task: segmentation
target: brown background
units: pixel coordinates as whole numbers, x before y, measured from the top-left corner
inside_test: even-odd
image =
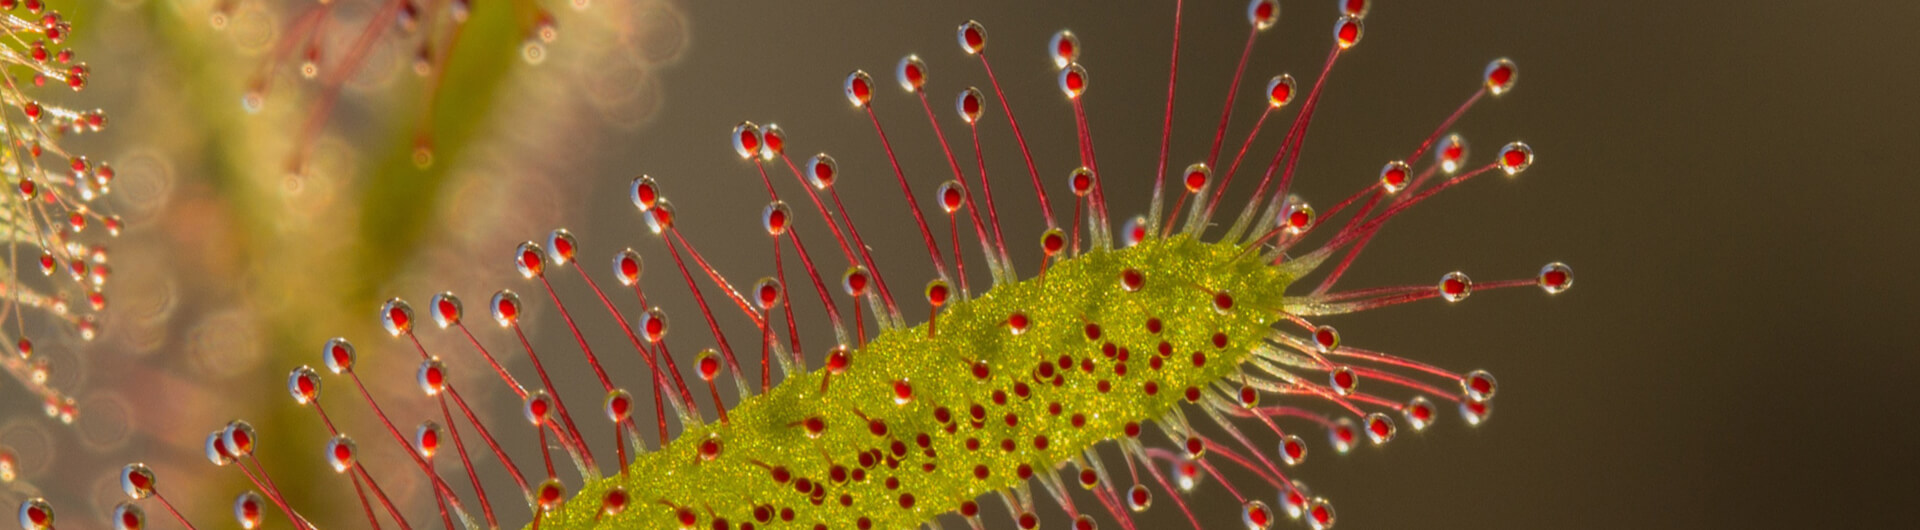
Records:
[[[1474,182],[1397,221],[1363,258],[1347,285],[1427,282],[1457,268],[1485,280],[1529,275],[1544,262],[1562,259],[1577,268],[1579,288],[1550,299],[1533,290],[1487,293],[1460,305],[1429,303],[1337,319],[1348,341],[1460,368],[1488,367],[1504,385],[1492,423],[1470,430],[1452,415],[1427,433],[1337,458],[1314,436],[1316,458],[1295,474],[1335,501],[1343,528],[1878,527],[1902,521],[1901,502],[1914,491],[1915,336],[1910,301],[1919,292],[1908,271],[1920,226],[1909,212],[1920,187],[1909,155],[1920,107],[1911,96],[1920,45],[1910,35],[1920,4],[1885,2],[1554,2],[1482,0],[1467,2],[1382,2],[1368,19],[1366,38],[1335,70],[1300,169],[1299,192],[1323,206],[1368,182],[1381,161],[1402,156],[1473,88],[1485,61],[1503,55],[1517,60],[1523,73],[1516,93],[1480,106],[1458,125],[1482,160],[1509,139],[1525,139],[1540,153],[1536,167],[1517,180]],[[916,51],[931,65],[933,103],[951,136],[965,133],[949,111],[955,91],[985,80],[954,44],[954,25],[971,17],[988,25],[997,71],[1055,188],[1072,163],[1070,116],[1041,52],[1052,31],[1069,27],[1081,37],[1092,81],[1087,108],[1116,209],[1139,211],[1156,154],[1172,8],[1155,3],[1022,2],[834,4],[695,2],[685,6],[694,41],[681,66],[664,73],[665,106],[651,126],[617,139],[626,151],[606,157],[604,192],[585,197],[592,226],[576,228],[592,257],[635,244],[657,265],[668,263],[622,195],[625,179],[645,171],[663,180],[697,243],[739,284],[771,271],[755,217],[762,203],[756,177],[730,153],[725,131],[740,119],[784,125],[796,155],[828,150],[841,160],[853,208],[891,275],[925,278],[919,242],[869,126],[838,94],[844,74],[863,67],[882,83],[876,105],[920,193],[927,195],[947,172],[919,108],[890,83],[901,54]],[[1190,2],[1172,163],[1176,168],[1202,158],[1245,30],[1243,3]],[[1309,84],[1326,50],[1334,2],[1286,2],[1280,26],[1262,35],[1241,94],[1254,96],[1273,73],[1289,72]],[[1029,195],[1001,118],[990,113],[988,146],[1012,238],[1028,242],[1039,228]],[[1232,525],[1232,500],[1210,482],[1197,504],[1210,523]],[[1252,122],[1257,104],[1241,99],[1228,150]],[[1143,527],[1181,524],[1164,498]],[[661,304],[691,312],[690,302],[669,298]],[[1278,142],[1272,127],[1256,153]],[[655,286],[679,283],[656,273]]]

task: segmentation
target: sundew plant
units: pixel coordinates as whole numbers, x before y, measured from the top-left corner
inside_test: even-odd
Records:
[[[1562,263],[1526,264],[1492,282],[1445,270],[1398,285],[1351,286],[1343,278],[1391,219],[1471,181],[1523,178],[1536,160],[1526,143],[1487,138],[1477,159],[1454,124],[1516,89],[1520,67],[1505,57],[1458,58],[1460,75],[1433,84],[1460,92],[1458,107],[1434,109],[1417,142],[1336,197],[1308,200],[1299,189],[1298,164],[1339,66],[1364,43],[1372,1],[1296,3],[1253,0],[1231,15],[1179,1],[1166,5],[1165,103],[1155,132],[1094,129],[1083,104],[1101,92],[1079,37],[1062,29],[1037,50],[1002,46],[980,21],[956,21],[952,53],[986,75],[983,87],[944,82],[918,55],[906,54],[884,71],[846,73],[837,100],[806,99],[819,91],[768,93],[798,105],[842,105],[871,136],[871,150],[832,154],[807,149],[808,135],[748,116],[714,117],[717,134],[684,140],[732,144],[739,181],[636,170],[627,189],[645,244],[664,248],[669,260],[644,260],[635,249],[587,256],[580,240],[635,234],[637,226],[541,229],[499,256],[497,270],[519,281],[491,293],[442,292],[380,304],[375,320],[386,337],[313,336],[306,363],[286,367],[284,410],[325,427],[324,440],[280,439],[242,418],[216,426],[199,441],[211,473],[237,471],[251,487],[232,498],[231,517],[241,526],[324,527],[814,529],[1037,527],[1056,519],[1076,528],[1151,528],[1146,512],[1171,512],[1195,528],[1334,527],[1341,492],[1308,489],[1296,466],[1310,457],[1381,445],[1449,419],[1475,426],[1490,418],[1499,383],[1488,370],[1431,365],[1410,354],[1380,351],[1335,327],[1344,316],[1412,303],[1461,303],[1477,293],[1526,287],[1557,295],[1573,286],[1572,268]],[[107,519],[118,528],[206,524],[216,516],[182,508],[179,491],[138,461],[117,477],[126,497]],[[757,233],[703,240],[682,227],[715,221],[673,205],[676,192],[715,185],[760,208]],[[1297,73],[1254,74],[1247,59],[1262,37],[1283,29],[1324,34],[1325,60]],[[1181,35],[1199,31],[1246,31],[1232,78],[1198,80],[1182,73]],[[1061,171],[1038,161],[1022,124],[1037,120],[1071,120],[1074,165]],[[990,56],[1050,60],[1055,90],[1040,94],[1004,89]],[[1153,135],[1159,163],[1147,168],[1102,167],[1102,141],[1115,134]],[[937,172],[908,171],[888,133],[930,127],[941,154]],[[898,187],[898,204],[886,219],[857,219],[840,192],[848,185]],[[464,0],[385,2],[374,21],[412,28],[418,13],[465,12]],[[537,312],[565,324],[569,348],[537,348],[528,321]],[[33,496],[19,504],[19,522],[28,529],[54,528],[57,501]],[[263,464],[262,449],[313,455],[326,471],[292,473]],[[764,263],[723,263],[701,252],[719,245],[769,247]],[[1226,90],[1224,109],[1176,109],[1177,92]],[[286,492],[292,483],[335,495],[350,511],[308,507]],[[406,373],[361,368],[374,352],[419,363]],[[875,223],[896,223],[917,236],[895,245],[875,245]],[[931,274],[874,259],[880,248],[925,259]],[[504,391],[520,404],[511,416],[484,409],[481,393]],[[1207,131],[1175,130],[1175,112],[1220,116]],[[556,379],[556,359],[576,356],[592,373]],[[589,338],[589,319],[619,323],[619,337]],[[1175,160],[1174,143],[1203,142],[1204,158]],[[1002,222],[1003,211],[1037,209],[1041,224]],[[1151,192],[1141,205],[1108,200],[1127,187]],[[661,307],[662,290],[691,295],[691,307]],[[637,357],[643,371],[608,370],[613,356]],[[995,158],[982,142],[1015,144],[1018,157]],[[398,466],[367,465],[372,452],[405,455]],[[429,68],[444,36],[420,40]],[[397,394],[374,380],[406,380],[415,392]],[[557,284],[584,286],[591,298],[565,297]],[[402,488],[415,488],[432,504],[404,502]],[[1229,125],[1258,109],[1244,136]],[[300,56],[297,37],[272,60]],[[825,314],[823,327],[802,323],[815,310]],[[503,441],[536,439],[532,452]],[[914,113],[878,103],[900,98]],[[1353,502],[1342,510],[1392,509]],[[510,488],[482,480],[503,473]],[[75,175],[98,174],[78,160]]]

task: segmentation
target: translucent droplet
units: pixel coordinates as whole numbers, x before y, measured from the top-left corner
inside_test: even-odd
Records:
[[[1359,42],[1363,34],[1363,27],[1359,18],[1350,16],[1343,16],[1336,24],[1334,31],[1337,45],[1343,50],[1349,49]]]
[[[636,284],[643,270],[643,265],[639,254],[631,248],[627,248],[616,254],[612,260],[613,272],[622,285],[629,286]]]
[[[665,199],[660,199],[653,208],[646,213],[645,218],[649,230],[655,235],[659,235],[674,228],[675,212],[671,202]]]
[[[1277,109],[1285,106],[1293,99],[1296,87],[1295,80],[1288,74],[1282,74],[1271,79],[1267,87],[1268,100],[1270,107]]]
[[[935,196],[938,203],[944,212],[953,216],[965,203],[966,193],[961,184],[956,181],[950,180],[945,182],[936,189]]]
[[[1283,510],[1290,518],[1299,519],[1304,515],[1311,501],[1310,495],[1305,484],[1297,481],[1293,481],[1290,488],[1283,488],[1279,493],[1279,502]]]
[[[1486,420],[1490,415],[1492,406],[1491,402],[1485,401],[1476,402],[1474,401],[1462,401],[1460,404],[1460,411],[1463,417],[1470,426],[1477,426]]]
[[[430,301],[432,317],[437,325],[443,329],[459,324],[463,313],[463,306],[458,297],[448,290],[434,295]]]
[[[1464,165],[1468,154],[1468,143],[1460,134],[1449,134],[1442,142],[1435,154],[1437,162],[1443,172],[1450,174],[1454,173]]]
[[[128,502],[119,502],[115,507],[111,516],[114,530],[143,530],[145,522],[144,511],[137,506]]]
[[[1273,26],[1277,21],[1280,15],[1280,6],[1276,0],[1252,0],[1248,6],[1248,21],[1256,28],[1263,31]]]
[[[1570,288],[1574,282],[1570,267],[1564,263],[1554,262],[1543,267],[1538,276],[1538,285],[1549,294],[1557,294]]]
[[[23,501],[18,512],[18,519],[23,529],[28,530],[52,530],[55,518],[52,506],[44,498],[34,497]]]
[[[549,260],[556,265],[565,265],[573,262],[578,248],[578,243],[574,236],[566,228],[559,228],[550,232],[545,249]]]
[[[1076,196],[1084,197],[1091,192],[1095,184],[1095,176],[1092,170],[1084,166],[1075,168],[1069,175],[1068,180],[1069,190]]]
[[[1497,382],[1491,374],[1484,370],[1475,370],[1462,377],[1461,384],[1466,397],[1471,401],[1484,402],[1492,399],[1497,389]]]
[[[1191,492],[1201,483],[1203,475],[1199,466],[1191,460],[1180,460],[1172,464],[1172,473],[1177,487],[1183,492]]]
[[[229,453],[235,457],[239,457],[251,455],[256,447],[257,433],[251,424],[243,420],[235,420],[228,423],[226,427],[221,431],[221,440]]]
[[[1329,372],[1329,385],[1338,395],[1343,396],[1351,395],[1357,387],[1359,376],[1348,366],[1338,366]]]
[[[1336,521],[1334,509],[1328,501],[1323,498],[1315,497],[1308,506],[1307,514],[1309,524],[1316,530],[1324,530],[1331,529]]]
[[[1340,336],[1337,330],[1331,326],[1323,325],[1318,327],[1314,330],[1313,339],[1316,347],[1320,353],[1327,353],[1336,349],[1340,343]]]
[[[380,317],[382,326],[390,335],[397,336],[411,332],[413,321],[413,313],[409,304],[400,298],[390,298],[381,306]]]
[[[1049,54],[1057,68],[1064,68],[1068,65],[1076,62],[1080,54],[1080,45],[1076,36],[1070,30],[1061,30],[1054,35],[1048,45]]]
[[[1375,445],[1381,445],[1391,440],[1398,430],[1390,417],[1383,413],[1375,412],[1366,415],[1363,421],[1368,439]]]
[[[554,405],[551,396],[544,390],[533,390],[524,400],[522,412],[527,420],[535,426],[544,426],[550,420]]]
[[[649,309],[641,315],[638,324],[641,335],[651,343],[656,343],[663,339],[668,330],[667,315],[657,306]]]
[[[660,198],[660,192],[656,181],[651,176],[641,175],[632,181],[630,189],[630,198],[638,209],[643,212],[649,211]]]
[[[1041,247],[1046,256],[1053,256],[1065,249],[1067,243],[1065,232],[1056,227],[1043,232],[1041,239]]]
[[[1151,507],[1152,499],[1152,495],[1148,489],[1142,485],[1136,484],[1127,491],[1126,499],[1129,509],[1135,512],[1143,512]]]
[[[1399,192],[1409,184],[1411,168],[1403,161],[1392,161],[1385,164],[1380,171],[1380,181],[1383,189],[1390,194]]]
[[[784,202],[775,200],[763,208],[762,219],[763,227],[769,235],[777,237],[783,235],[789,227],[792,217],[790,209]]]
[[[771,160],[784,153],[785,135],[783,129],[777,124],[770,123],[762,128],[762,145],[761,156],[763,160]]]
[[[896,78],[901,87],[908,92],[919,92],[927,81],[927,73],[926,64],[915,55],[909,54],[901,59],[896,68]]]
[[[843,88],[846,96],[853,106],[863,108],[869,105],[872,95],[872,82],[870,76],[862,70],[855,70],[846,77]]]
[[[984,50],[987,40],[987,34],[983,26],[978,21],[970,20],[958,27],[957,36],[960,47],[970,55],[977,54]]]
[[[351,370],[356,358],[355,348],[348,340],[340,337],[335,337],[326,342],[322,350],[323,361],[328,369],[335,374],[345,373]]]
[[[495,321],[502,327],[509,327],[517,324],[521,314],[521,308],[520,299],[517,294],[510,290],[503,289],[495,293],[490,301],[490,312]]]
[[[819,153],[809,160],[806,173],[809,182],[815,189],[824,190],[833,185],[838,175],[837,162],[829,155],[825,153]]]
[[[731,139],[732,145],[737,155],[744,159],[751,159],[758,155],[762,145],[760,129],[757,125],[749,121],[742,121],[732,129]]]
[[[1421,431],[1431,425],[1434,419],[1435,411],[1431,402],[1423,396],[1414,396],[1402,409],[1403,415],[1407,418],[1409,425],[1417,431]]]
[[[951,298],[952,290],[950,285],[945,279],[934,279],[929,282],[924,291],[925,296],[930,305],[937,308],[946,304]]]
[[[1184,174],[1183,183],[1188,193],[1197,193],[1206,187],[1210,179],[1211,171],[1210,167],[1204,163],[1196,163],[1187,167]]]
[[[430,460],[436,455],[440,445],[440,436],[441,426],[436,422],[430,419],[421,422],[416,428],[413,440],[414,447],[421,457]]]
[[[628,421],[632,415],[633,398],[630,393],[622,389],[615,389],[609,393],[603,404],[603,409],[610,421],[619,424]]]
[[[9,448],[0,445],[0,484],[11,483],[17,478],[19,469],[18,460],[18,456]]]
[[[1472,293],[1472,280],[1463,273],[1456,271],[1444,275],[1438,286],[1440,297],[1449,302],[1458,302],[1467,298]]]
[[[1495,96],[1499,96],[1511,90],[1517,82],[1517,66],[1510,60],[1503,57],[1489,63],[1484,72],[1484,81],[1489,92]]]
[[[1349,453],[1357,441],[1359,435],[1353,422],[1349,419],[1344,417],[1337,420],[1334,425],[1329,428],[1329,441],[1337,453],[1344,454]]]
[[[1502,170],[1509,175],[1516,175],[1530,167],[1534,159],[1533,151],[1527,145],[1521,142],[1512,142],[1503,147],[1499,156],[1499,164]]]
[[[1059,75],[1059,86],[1069,99],[1076,99],[1084,93],[1088,84],[1088,75],[1085,69],[1077,63],[1073,63],[1064,68]]]
[[[762,311],[770,311],[778,305],[783,295],[783,286],[777,279],[770,277],[763,277],[755,283],[752,291],[755,305]]]
[[[425,394],[429,396],[436,396],[445,389],[446,379],[446,369],[444,365],[438,358],[434,357],[423,361],[416,372],[416,382]]]
[[[120,483],[123,492],[132,500],[139,500],[151,496],[155,491],[155,478],[150,468],[143,463],[133,463],[125,466],[120,474]]]
[[[602,495],[602,515],[607,516],[617,515],[623,512],[632,500],[631,496],[623,486],[613,486]],[[770,516],[760,521],[766,522],[772,518]]]
[[[1301,464],[1307,456],[1308,447],[1301,438],[1295,435],[1285,435],[1278,445],[1281,461],[1289,466]]]
[[[854,297],[864,296],[870,286],[871,277],[864,266],[856,265],[847,269],[842,278],[842,286],[846,293]]]
[[[357,446],[352,439],[342,433],[330,439],[326,447],[326,459],[330,466],[338,473],[344,473],[350,470],[355,464],[355,458],[357,451]]]
[[[1286,232],[1296,235],[1303,233],[1312,227],[1316,219],[1316,211],[1308,204],[1297,197],[1290,196],[1287,205],[1282,211],[1282,217],[1279,221]]]
[[[1242,521],[1249,530],[1265,530],[1270,527],[1275,518],[1273,513],[1264,502],[1255,500],[1243,505]]]
[[[234,457],[227,448],[222,438],[223,430],[216,430],[208,434],[203,445],[204,456],[212,463],[218,466],[228,465],[234,461]]]
[[[321,387],[321,382],[316,371],[305,365],[295,369],[289,374],[288,383],[288,391],[295,401],[304,406],[316,399]]]
[[[977,88],[970,87],[957,94],[955,105],[957,111],[965,122],[971,124],[976,124],[983,110],[983,96]]]
[[[545,266],[544,249],[538,244],[532,241],[526,241],[517,245],[514,254],[514,261],[516,269],[524,278],[532,278],[543,275]]]
[[[710,383],[718,377],[721,367],[719,352],[712,348],[706,348],[697,353],[695,360],[698,376],[704,381]]]
[[[245,491],[237,496],[233,505],[233,512],[236,522],[244,529],[250,530],[262,526],[264,515],[264,501],[260,495],[253,491]]]
[[[1147,236],[1145,216],[1135,215],[1126,221],[1121,232],[1122,236],[1121,240],[1122,248],[1130,247],[1138,244],[1143,241]]]

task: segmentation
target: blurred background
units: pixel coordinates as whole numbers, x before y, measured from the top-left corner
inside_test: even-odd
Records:
[[[756,173],[735,155],[726,135],[740,120],[780,124],[795,157],[831,152],[847,176],[840,188],[884,270],[903,279],[932,275],[871,127],[839,94],[846,73],[863,68],[881,85],[874,107],[923,201],[949,171],[916,101],[894,88],[892,70],[902,55],[917,52],[930,69],[929,95],[950,139],[965,138],[949,109],[954,93],[988,81],[954,43],[953,27],[970,18],[987,25],[996,70],[1051,187],[1074,165],[1072,116],[1043,49],[1059,28],[1078,35],[1092,83],[1084,100],[1116,215],[1142,210],[1157,155],[1173,6],[1082,2],[834,3],[654,0],[427,2],[411,17],[369,1],[116,0],[50,3],[75,23],[67,42],[90,67],[87,89],[35,88],[25,93],[69,108],[106,110],[106,130],[61,140],[66,149],[111,162],[117,174],[104,206],[126,224],[115,239],[83,231],[111,248],[113,277],[93,341],[59,317],[22,323],[47,367],[46,385],[74,398],[72,423],[44,414],[43,397],[11,378],[0,384],[0,441],[15,457],[13,481],[0,485],[0,506],[44,495],[67,526],[100,527],[120,499],[117,470],[131,460],[153,465],[168,496],[198,525],[223,528],[244,477],[205,460],[205,435],[240,417],[260,429],[262,459],[310,518],[351,528],[359,506],[319,456],[326,436],[314,414],[286,397],[287,370],[315,364],[326,338],[354,339],[366,381],[403,430],[433,415],[414,383],[415,352],[380,330],[375,310],[390,296],[411,301],[424,322],[430,295],[452,290],[477,319],[496,289],[515,289],[528,305],[532,341],[568,402],[598,403],[598,387],[539,284],[519,277],[510,262],[514,245],[566,226],[580,239],[580,263],[606,287],[613,253],[631,246],[650,263],[649,299],[678,316],[680,333],[699,337],[693,303],[624,192],[635,175],[654,175],[679,209],[681,230],[738,286],[771,273]],[[1426,283],[1457,269],[1483,280],[1526,277],[1551,260],[1573,265],[1578,288],[1551,298],[1531,289],[1485,293],[1461,304],[1423,303],[1334,319],[1347,343],[1460,369],[1488,368],[1505,387],[1490,422],[1470,429],[1451,412],[1433,429],[1338,457],[1313,435],[1314,456],[1293,475],[1336,503],[1342,528],[1894,527],[1917,465],[1915,327],[1907,303],[1920,294],[1909,269],[1920,227],[1907,204],[1920,189],[1908,152],[1916,139],[1920,5],[1901,2],[1610,2],[1380,2],[1367,17],[1365,39],[1335,66],[1297,174],[1298,193],[1327,206],[1375,179],[1381,162],[1404,156],[1474,89],[1487,60],[1510,56],[1522,72],[1515,92],[1481,103],[1456,125],[1482,161],[1509,140],[1526,140],[1540,157],[1520,178],[1474,181],[1395,220],[1342,283],[1351,287]],[[1185,13],[1172,155],[1174,170],[1204,157],[1247,29],[1244,2],[1190,2]],[[1257,44],[1239,94],[1228,150],[1248,131],[1268,77],[1288,72],[1310,87],[1328,48],[1335,2],[1291,2]],[[417,524],[432,520],[433,497],[339,377],[328,376],[330,411],[360,438],[364,459]],[[512,394],[479,395],[498,386],[457,332],[422,332],[515,458],[538,458]],[[981,131],[1010,239],[1029,242],[1040,228],[1010,135],[991,109]],[[581,281],[554,281],[617,381],[640,389],[645,369]],[[1209,527],[1239,524],[1232,497],[1210,480],[1192,498]],[[517,373],[531,373],[510,332],[480,324],[473,331]],[[800,319],[812,355],[824,351],[827,321],[813,311]],[[1178,511],[1158,502],[1142,528],[1182,527]],[[1270,122],[1249,158],[1270,155],[1283,129]],[[744,319],[722,320],[732,338],[757,335]],[[990,527],[1011,526],[998,503],[984,503]],[[1038,249],[1019,247],[1013,261],[1030,274]],[[603,422],[585,421],[588,440],[609,441]],[[510,497],[507,477],[486,476],[489,489]],[[792,194],[802,227],[818,219]],[[313,79],[302,72],[309,48],[318,52]],[[1065,526],[1064,514],[1046,507],[1047,527]]]

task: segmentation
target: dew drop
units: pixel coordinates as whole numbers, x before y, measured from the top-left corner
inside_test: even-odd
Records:
[[[16,479],[19,469],[18,456],[9,448],[0,445],[0,484],[10,483]]]
[[[1470,426],[1477,426],[1486,420],[1490,416],[1492,404],[1489,402],[1464,401],[1460,403],[1460,411],[1463,417]]]
[[[615,276],[623,286],[632,286],[636,284],[643,270],[642,262],[638,253],[631,248],[627,248],[613,256],[612,265]]]
[[[1315,497],[1308,506],[1307,513],[1309,524],[1316,530],[1326,530],[1333,527],[1336,521],[1334,509],[1330,503],[1323,498]]]
[[[234,462],[234,457],[225,444],[222,437],[223,431],[217,430],[209,433],[205,440],[203,447],[204,456],[212,463],[218,466],[224,466]]]
[[[495,293],[490,300],[490,312],[495,321],[502,327],[508,327],[516,325],[521,315],[521,308],[520,299],[517,294],[510,290],[503,289]]]
[[[1499,156],[1499,166],[1509,175],[1516,175],[1530,167],[1534,159],[1533,151],[1527,145],[1521,142],[1512,142],[1503,147]]]
[[[400,298],[390,298],[381,306],[380,317],[382,326],[391,336],[399,336],[411,332],[413,321],[413,313],[409,304]]]
[[[252,454],[256,445],[257,433],[251,424],[243,420],[235,420],[228,423],[221,432],[221,441],[229,454],[235,457],[247,456]]]
[[[696,356],[695,364],[700,378],[705,382],[712,383],[718,376],[721,368],[721,364],[718,352],[712,348],[707,348],[700,351]]]
[[[1385,164],[1380,171],[1380,180],[1382,188],[1389,194],[1396,193],[1406,188],[1409,183],[1409,177],[1411,170],[1407,163],[1400,161],[1392,161]]]
[[[1290,196],[1287,205],[1282,211],[1282,217],[1279,221],[1286,232],[1296,235],[1303,233],[1311,228],[1316,218],[1316,212],[1310,205],[1296,197]]]
[[[749,121],[743,121],[733,128],[731,136],[732,145],[737,155],[744,159],[752,159],[759,155],[762,145],[761,132],[757,125]]]
[[[1517,66],[1510,60],[1503,57],[1490,62],[1484,71],[1484,81],[1489,92],[1495,96],[1500,96],[1511,90],[1517,80]]]
[[[462,305],[458,297],[448,290],[434,295],[430,301],[432,317],[437,325],[443,329],[459,324],[462,314]]]
[[[1080,48],[1079,39],[1069,30],[1061,30],[1054,35],[1050,41],[1048,49],[1056,68],[1064,68],[1068,65],[1076,62],[1080,54]]]
[[[780,155],[784,154],[785,136],[783,129],[777,124],[770,123],[762,128],[762,149],[760,154],[763,160],[772,160]]]
[[[538,506],[542,512],[552,512],[559,508],[565,500],[566,493],[564,485],[556,478],[550,478],[540,483],[535,494]]]
[[[1472,293],[1472,281],[1464,273],[1456,271],[1444,275],[1438,286],[1440,296],[1448,302],[1458,302],[1467,298]]]
[[[1329,372],[1329,382],[1331,387],[1338,395],[1343,396],[1351,395],[1355,391],[1359,378],[1357,374],[1349,367],[1345,366],[1340,366]]]
[[[824,153],[818,153],[809,160],[806,172],[809,184],[820,190],[825,190],[833,185],[838,174],[837,162],[831,156]]]
[[[872,82],[870,76],[862,70],[855,70],[847,76],[844,82],[843,90],[850,103],[855,107],[863,108],[869,106],[872,95]]]
[[[920,92],[927,80],[927,71],[925,63],[915,55],[909,54],[901,59],[896,68],[896,78],[901,87],[908,92]]]
[[[242,528],[250,530],[259,527],[263,522],[264,513],[263,506],[264,501],[259,494],[253,491],[247,491],[238,495],[233,506],[233,511],[236,521]]]
[[[958,27],[957,36],[960,47],[969,55],[977,54],[983,51],[987,41],[987,32],[978,21],[970,20]]]
[[[1070,174],[1068,180],[1068,186],[1070,191],[1076,196],[1083,197],[1089,194],[1092,190],[1095,184],[1095,176],[1091,169],[1083,166],[1074,169]]]
[[[1573,283],[1572,271],[1568,265],[1560,262],[1554,262],[1543,267],[1538,276],[1538,285],[1549,294],[1557,294],[1570,288]]]
[[[120,483],[123,492],[132,500],[141,500],[154,494],[156,483],[154,474],[148,466],[143,463],[133,463],[125,466],[120,474]]]
[[[956,109],[964,121],[970,124],[976,124],[983,110],[983,95],[977,88],[969,87],[956,97]]]
[[[1143,241],[1147,236],[1145,216],[1135,215],[1127,220],[1123,226],[1122,235],[1122,244],[1123,248],[1130,247],[1138,244]]]
[[[1030,319],[1026,314],[1017,312],[1009,315],[1007,319],[1007,325],[1011,334],[1017,336],[1026,332],[1031,323]]]
[[[304,365],[295,369],[289,374],[288,383],[288,391],[295,401],[301,405],[305,405],[316,399],[321,387],[319,376],[312,368]]]
[[[1084,93],[1088,84],[1088,75],[1085,69],[1077,63],[1068,65],[1059,75],[1059,86],[1069,99],[1076,99]]]
[[[631,496],[623,486],[613,486],[603,494],[601,511],[604,516],[611,516],[621,514],[632,501]],[[770,513],[768,518],[759,519],[765,523],[770,517]]]
[[[1060,228],[1054,227],[1049,229],[1042,234],[1041,241],[1041,247],[1046,256],[1050,257],[1059,253],[1065,248],[1067,243],[1065,233]]]
[[[1340,7],[1341,11],[1344,15],[1356,18],[1361,18],[1365,16],[1369,10],[1371,6],[1370,0],[1340,0]]]
[[[1142,485],[1136,484],[1128,490],[1126,499],[1129,509],[1135,512],[1143,512],[1151,507],[1152,499],[1152,495],[1148,489]]]
[[[1191,492],[1199,485],[1203,477],[1200,468],[1195,462],[1188,460],[1183,460],[1172,463],[1172,472],[1177,487],[1183,492]]]
[[[1257,29],[1263,31],[1273,26],[1277,21],[1280,15],[1280,6],[1276,0],[1253,0],[1249,3],[1247,12],[1249,22]]]
[[[112,515],[113,529],[118,530],[144,530],[145,518],[144,511],[137,506],[127,502],[121,502],[115,505]]]
[[[1127,268],[1122,270],[1120,277],[1120,285],[1123,290],[1127,292],[1136,292],[1144,286],[1144,274],[1139,270],[1132,268]]]
[[[351,343],[344,338],[336,337],[326,341],[322,351],[324,364],[332,373],[339,374],[351,371],[356,357],[355,349]]]
[[[1460,134],[1450,134],[1442,141],[1440,148],[1435,152],[1436,160],[1443,172],[1452,174],[1465,165],[1465,161],[1468,154],[1468,143]]]
[[[951,297],[951,288],[949,283],[942,279],[934,279],[927,284],[924,293],[926,298],[931,306],[937,308],[946,304]]]
[[[1206,187],[1210,179],[1211,169],[1206,163],[1195,163],[1186,168],[1184,175],[1183,183],[1188,193],[1197,193]]]
[[[1290,488],[1283,488],[1279,495],[1279,503],[1290,518],[1299,519],[1305,514],[1311,501],[1306,485],[1297,481],[1293,481]]]
[[[850,365],[850,350],[844,345],[837,345],[828,352],[825,368],[829,373],[837,375],[845,372]]]
[[[339,434],[330,439],[326,448],[326,460],[336,473],[347,473],[355,464],[355,458],[357,451],[357,446],[351,438],[343,434]]]
[[[1281,108],[1290,103],[1294,96],[1296,86],[1295,81],[1290,74],[1283,74],[1272,78],[1267,86],[1267,91],[1269,106],[1275,109]]]

